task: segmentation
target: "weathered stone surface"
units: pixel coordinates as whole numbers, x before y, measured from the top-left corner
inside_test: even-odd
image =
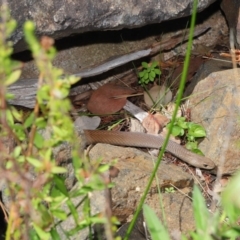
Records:
[[[162,34],[162,41],[166,41],[176,34],[176,31],[167,31],[168,24],[166,23],[162,24],[131,30],[132,35],[129,30],[117,31],[114,37],[112,32],[93,33],[87,37],[80,37],[70,38],[67,42],[72,44],[77,43],[77,46],[60,51],[53,62],[54,66],[58,67],[63,69],[65,73],[79,73],[82,71],[93,66],[97,66],[102,62],[114,57],[125,54],[130,51],[134,51],[148,47],[151,45],[156,44],[156,38]],[[227,26],[224,18],[219,10],[207,16],[203,16],[206,12],[199,14],[199,27],[204,27],[214,26],[203,35],[195,39],[194,40],[194,50],[196,54],[204,54],[207,52],[200,52],[197,50],[203,46],[214,46],[216,43],[221,44],[228,44],[228,38],[223,36],[227,35]],[[21,77],[22,79],[9,87],[10,92],[15,94],[15,99],[10,102],[13,104],[32,108],[35,103],[35,93],[37,86],[37,78],[39,74],[35,63],[32,61],[24,64],[23,71]],[[186,47],[184,43],[172,50],[162,53],[163,58],[167,59],[177,54],[185,52]],[[108,81],[119,78],[122,76],[114,76],[121,72],[123,73],[133,65],[129,65],[108,72]],[[74,95],[91,89],[90,84],[86,84],[80,87],[73,88],[71,92]],[[93,81],[106,79],[106,76],[100,76],[86,79],[84,80]],[[184,34],[187,19],[183,19],[181,26],[181,30]],[[180,20],[174,20],[169,24],[176,26],[179,24]],[[124,40],[123,42],[119,42],[120,36],[122,36]],[[136,75],[132,75],[131,79],[136,79]],[[213,11],[214,4],[210,10]],[[89,38],[92,42],[87,42]],[[157,61],[159,56],[155,57]],[[205,19],[202,23],[201,19]],[[81,91],[74,91],[77,89]],[[106,43],[109,39],[110,42]]]
[[[133,214],[146,186],[153,169],[154,161],[150,155],[134,148],[126,148],[103,144],[97,144],[91,149],[89,154],[92,161],[102,158],[102,163],[111,163],[114,159],[118,159],[117,163],[114,165],[119,171],[118,176],[111,180],[117,185],[112,189],[113,213],[121,222],[125,222]],[[192,176],[183,171],[178,167],[172,164],[168,164],[162,161],[157,174],[158,179],[158,184],[155,180],[152,185],[146,201],[147,204],[151,206],[160,218],[163,215],[159,203],[159,196],[157,186],[159,184],[160,189],[164,189],[171,186],[171,184],[181,189],[189,187],[192,187],[193,181]],[[190,200],[185,197],[185,196],[175,192],[171,194],[164,193],[162,194],[164,210],[166,215],[166,220],[170,231],[174,229],[185,232],[193,229],[193,224],[194,224]]]
[[[25,48],[22,41],[22,25],[28,18],[34,21],[39,35],[49,35],[56,39],[68,36],[72,34],[98,30],[115,30],[125,28],[134,28],[153,23],[159,23],[166,20],[180,18],[191,14],[192,0],[151,0],[145,1],[143,0],[121,1],[101,0],[103,1],[93,0],[87,0],[83,1],[71,0],[66,1],[60,0],[33,0],[29,1],[25,0],[21,1],[21,5],[18,0],[7,0],[12,15],[18,22],[18,28],[12,38],[15,44],[18,44],[18,50]],[[201,11],[215,1],[213,0],[199,0],[198,7],[198,11]]]
[[[240,93],[239,79],[240,75],[240,69],[234,69],[225,70],[232,67],[231,64],[214,61],[209,61],[204,64],[189,87],[186,95],[189,95],[193,88],[192,95],[190,99],[190,107],[192,111],[192,120],[203,125],[207,132],[207,136],[200,144],[200,148],[206,156],[212,159],[222,172],[224,174],[231,174],[240,168],[240,124],[239,120],[240,112],[240,103],[239,99]]]

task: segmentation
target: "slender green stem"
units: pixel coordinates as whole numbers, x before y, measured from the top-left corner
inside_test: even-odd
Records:
[[[170,128],[167,135],[160,152],[155,166],[149,180],[146,188],[141,199],[131,222],[128,229],[125,238],[124,236],[124,240],[127,240],[129,237],[139,214],[141,210],[147,195],[149,191],[156,174],[164,153],[169,140],[170,136],[176,117],[178,108],[180,104],[184,89],[187,75],[190,58],[193,39],[194,29],[196,20],[197,6],[198,0],[194,0],[193,5],[193,10],[191,18],[190,29],[189,37],[187,46],[187,50],[184,63],[183,72],[181,78],[179,90],[177,97],[176,103],[176,107],[173,114],[171,123],[170,124]]]

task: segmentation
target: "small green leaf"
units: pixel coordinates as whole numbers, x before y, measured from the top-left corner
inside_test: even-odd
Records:
[[[26,139],[26,135],[24,127],[20,124],[13,124],[15,125],[11,126],[15,134],[16,134],[19,139],[20,140],[22,141]]]
[[[60,192],[66,196],[68,196],[68,192],[66,187],[64,181],[60,176],[54,175],[54,183],[55,183],[57,188]]]
[[[64,220],[67,218],[67,214],[62,210],[58,209],[54,209],[56,210],[51,210],[51,213],[56,217],[59,219]]]
[[[149,75],[151,77],[154,79],[156,75],[154,71],[151,71]]]
[[[151,235],[152,240],[160,240],[158,239],[170,240],[170,236],[169,236],[168,232],[162,224],[153,210],[147,205],[143,205],[143,211],[147,226],[148,226],[148,229]]]
[[[235,224],[237,223],[235,222],[239,220],[240,212],[240,193],[239,195],[240,189],[240,171],[234,174],[234,175],[230,180],[227,185],[222,194],[222,205],[229,219],[229,223],[231,224]]]
[[[52,173],[57,174],[62,174],[67,172],[67,170],[63,167],[54,166],[51,170]]]
[[[35,30],[35,26],[33,22],[29,20],[30,21],[26,21],[24,25],[24,30],[28,32],[33,32]]]
[[[13,162],[12,161],[8,161],[6,164],[6,169],[11,169],[13,165]]]
[[[149,67],[147,62],[142,62],[142,66],[145,68],[148,68]]]
[[[38,149],[42,148],[44,143],[44,139],[42,135],[37,132],[36,131],[34,138],[34,144]]]
[[[51,236],[51,239],[56,240],[61,240],[62,239],[59,235],[55,228],[53,228],[53,230],[52,228],[50,232]]]
[[[150,76],[149,75],[149,79],[148,83],[149,81],[153,82],[154,81],[154,77]]]
[[[204,156],[203,152],[199,149],[197,148],[195,149],[194,149],[191,151],[201,156]]]
[[[182,136],[184,133],[184,131],[181,127],[177,126],[173,126],[172,131],[171,135],[172,134],[174,136]]]
[[[195,141],[195,137],[188,134],[187,135],[187,140],[190,142],[194,142]]]
[[[194,215],[196,226],[197,231],[199,234],[208,232],[207,230],[210,223],[209,221],[210,219],[210,214],[206,206],[205,200],[204,199],[198,187],[195,184],[193,191],[193,203]]]
[[[40,104],[43,104],[45,100],[49,100],[50,96],[50,87],[49,85],[45,85],[43,86],[38,90],[37,95],[37,99]]]
[[[33,224],[32,222],[34,228],[41,240],[49,240],[51,236],[50,233],[45,231],[33,222]]]
[[[43,117],[38,117],[36,120],[36,124],[38,128],[42,128],[41,129],[46,127],[47,122],[46,121]]]
[[[22,112],[17,110],[15,107],[11,107],[11,111],[14,118],[15,119],[19,122],[23,121],[22,120],[22,116],[23,116]]]
[[[178,126],[184,129],[188,129],[188,123],[186,122],[178,122],[178,124],[177,122]]]
[[[5,82],[5,86],[8,86],[16,82],[19,78],[21,74],[21,70],[16,70],[12,72],[8,77]]]
[[[22,149],[21,146],[18,146],[14,148],[13,155],[14,158],[18,158],[20,154]]]
[[[177,117],[177,122],[185,122],[186,120],[186,118],[184,117],[179,117],[178,119]]]
[[[30,230],[30,239],[33,240],[41,240],[38,235],[36,231],[32,228]]]
[[[204,137],[206,136],[206,132],[204,128],[200,125],[196,124],[192,124],[194,125],[191,125],[189,130],[188,133],[190,135],[194,137]]]
[[[188,122],[185,121],[185,117],[184,120],[181,118],[177,119],[177,120],[176,124],[180,127],[184,129],[187,129],[188,127]]]
[[[154,68],[158,66],[158,62],[157,61],[153,61],[151,65],[151,68]]]
[[[37,159],[36,159],[32,157],[28,157],[26,158],[29,163],[33,166],[37,168],[41,168],[43,165],[43,163]]]
[[[144,71],[140,71],[142,72],[139,72],[139,77],[142,78],[144,76],[145,72]]]
[[[149,78],[149,75],[146,71],[143,77],[145,81],[146,80]]]
[[[155,74],[157,75],[161,75],[161,73],[160,69],[154,69]]]
[[[186,147],[187,149],[191,151],[198,148],[197,142],[196,141],[194,142],[187,142]]]
[[[73,217],[76,225],[78,225],[78,212],[75,206],[71,200],[69,200],[71,199],[67,200],[67,202],[66,202],[69,209],[70,210],[71,214]]]
[[[8,108],[6,111],[6,115],[7,121],[10,126],[13,126],[14,124],[14,118],[12,113]]]
[[[80,81],[81,79],[81,77],[69,76],[68,79],[69,83],[72,85]]]
[[[34,113],[32,112],[27,118],[24,123],[24,127],[27,128],[28,128],[33,124],[34,118]]]
[[[107,164],[103,164],[98,167],[98,172],[103,173],[109,170],[110,166]]]
[[[6,96],[6,100],[11,100],[15,98],[14,94],[10,93],[6,93],[5,98]]]

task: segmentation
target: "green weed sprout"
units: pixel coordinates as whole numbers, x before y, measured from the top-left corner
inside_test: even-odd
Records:
[[[174,187],[166,187],[165,189],[164,187],[164,192],[167,193],[174,193],[175,191]]]
[[[149,82],[153,82],[156,76],[159,75],[160,77],[161,73],[161,72],[158,66],[158,65],[157,61],[155,61],[150,64],[150,65],[146,62],[142,62],[142,64],[143,70],[138,73],[140,79],[139,82],[139,84],[144,85],[148,84]]]
[[[63,70],[53,66],[52,62],[57,53],[53,45],[55,41],[48,37],[42,37],[40,41],[35,37],[35,27],[33,22],[27,21],[24,25],[24,36],[39,71],[38,87],[36,95],[36,103],[34,109],[25,120],[17,109],[7,103],[6,101],[15,97],[7,91],[9,86],[19,79],[21,72],[20,68],[21,64],[12,60],[13,46],[9,39],[17,24],[11,17],[7,7],[3,4],[0,14],[0,87],[1,91],[0,98],[0,127],[1,163],[0,168],[1,176],[6,182],[4,192],[8,199],[9,214],[6,214],[7,228],[5,235],[5,240],[32,239],[37,240],[66,239],[77,234],[83,229],[87,229],[89,237],[92,240],[92,230],[91,226],[95,223],[100,223],[111,225],[108,229],[112,229],[113,218],[107,221],[106,217],[91,215],[89,193],[112,187],[112,183],[106,183],[101,174],[111,167],[104,165],[93,170],[89,168],[79,152],[80,140],[75,132],[74,125],[70,115],[71,103],[68,97],[71,85],[80,80],[74,76],[63,76]],[[61,174],[66,174],[67,169],[59,163],[53,149],[63,143],[71,146],[71,157],[77,182],[71,191],[65,186],[65,177]],[[61,228],[68,216],[73,217],[73,224],[71,228],[60,233]],[[9,152],[4,146],[3,142],[8,138],[15,141]],[[92,177],[85,181],[85,171]],[[48,138],[42,135],[47,132]],[[15,119],[23,119],[17,123]],[[78,202],[77,197],[82,197]]]
[[[187,140],[186,147],[187,149],[200,155],[204,155],[198,147],[198,144],[197,139],[200,138],[206,137],[206,132],[203,126],[200,125],[192,122],[187,122],[185,117],[180,117],[176,119],[173,125],[172,133],[171,134],[176,137],[177,136],[181,136],[181,137],[185,135]],[[170,124],[169,125],[168,123],[167,128],[169,128]]]

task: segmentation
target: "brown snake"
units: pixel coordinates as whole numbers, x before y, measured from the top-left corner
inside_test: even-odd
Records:
[[[93,130],[84,130],[84,134],[86,139],[87,144],[105,143],[123,146],[130,146],[150,148],[159,148],[163,145],[164,139],[163,137],[149,134],[133,132],[115,132],[111,131]],[[183,147],[173,141],[169,140],[166,150],[190,165],[200,168],[207,169],[213,169],[215,166],[214,162],[210,159],[206,157],[198,155],[194,153],[189,151]]]

